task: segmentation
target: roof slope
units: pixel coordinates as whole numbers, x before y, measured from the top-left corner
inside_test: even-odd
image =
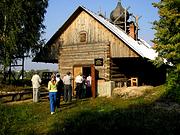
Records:
[[[74,12],[67,20],[58,30],[50,39],[46,44],[46,47],[52,44],[58,37],[69,25],[82,11],[84,11],[94,18],[100,23],[103,25],[110,31],[131,48],[141,56],[147,58],[151,60],[154,60],[156,56],[157,58],[157,53],[151,47],[148,43],[141,39],[140,39],[137,41],[136,41],[131,37],[125,33],[125,32],[102,17],[94,13],[86,8],[82,6],[79,6]]]
[[[148,43],[141,39],[139,41],[135,41],[133,38],[128,35],[122,30],[120,29],[116,26],[111,23],[107,20],[100,16],[90,11],[84,7],[81,6],[82,9],[84,10],[92,16],[101,23],[113,33],[120,39],[123,41],[131,48],[141,56],[147,58],[151,60],[154,60],[157,55],[157,54],[151,47]]]

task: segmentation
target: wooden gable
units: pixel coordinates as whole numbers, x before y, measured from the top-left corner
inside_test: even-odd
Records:
[[[78,15],[77,13],[75,18],[68,23],[69,25],[61,31],[59,36],[57,38],[55,44],[56,44],[60,43],[59,54],[59,68],[61,73],[63,74],[67,72],[68,71],[72,71],[73,66],[78,65],[89,65],[94,64],[94,60],[97,58],[102,58],[104,61],[104,66],[100,67],[96,67],[99,68],[99,74],[100,78],[106,78],[108,81],[110,78],[110,73],[109,68],[110,62],[110,58],[115,58],[119,57],[123,58],[132,57],[139,57],[136,52],[135,52],[129,47],[121,40],[97,20],[85,11],[83,9]]]
[[[110,53],[112,58],[125,57],[139,57],[139,55],[134,51],[115,35],[102,24],[87,12],[81,7],[79,7],[63,25],[51,38],[47,43],[43,49],[41,51],[35,58],[33,61],[40,62],[47,62],[54,63],[58,62],[58,54],[53,53],[60,49],[58,49],[60,44],[67,45],[79,44],[80,38],[81,33],[86,33],[86,42],[84,43],[100,43],[105,42],[110,44]],[[55,55],[50,55],[53,54]]]
[[[86,43],[84,44],[99,43],[109,43],[111,47],[110,49],[111,51],[111,57],[138,57],[137,53],[135,52],[129,47],[121,40],[104,26],[100,23],[94,18],[86,12],[84,11],[82,11],[61,34],[58,38],[62,42],[63,40],[63,45],[72,45],[81,44]],[[86,41],[84,42],[80,42],[80,36],[83,31],[86,35]]]

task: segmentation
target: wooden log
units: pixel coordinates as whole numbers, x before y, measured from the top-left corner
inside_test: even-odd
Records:
[[[111,74],[111,78],[124,78],[126,76],[123,74]]]
[[[93,42],[86,44],[88,43],[82,43],[74,44],[76,43],[72,44],[65,44],[62,46],[60,47],[63,48],[69,47],[67,48],[71,47],[75,47],[80,45],[83,46],[109,46],[110,43],[106,41],[102,42]]]
[[[30,92],[21,92],[9,93],[1,95],[0,94],[0,98],[7,97],[12,97],[11,100],[14,101],[21,100],[22,99],[24,95],[31,94],[32,94],[32,91],[28,91]]]
[[[111,78],[112,81],[119,82],[127,82],[128,79],[126,78]]]
[[[75,54],[83,55],[87,55],[91,54],[99,52],[98,53],[106,54],[108,57],[109,53],[108,55],[108,50],[106,49],[100,49],[86,50],[79,50],[81,49],[74,51],[75,50],[70,50],[64,51],[64,49],[61,53],[61,55],[77,55]]]
[[[89,48],[89,50],[98,49],[109,49],[109,46],[104,45],[102,46],[95,45],[97,46],[92,45],[88,46],[89,45],[82,46],[84,45],[80,45],[76,46],[76,45],[72,47],[64,46],[66,47],[61,47],[61,50],[66,51],[70,50],[74,51],[80,49],[84,50],[88,50]]]
[[[111,67],[111,70],[115,70],[120,68],[119,67]]]
[[[112,67],[110,73],[113,74],[120,74],[119,70],[112,70]]]

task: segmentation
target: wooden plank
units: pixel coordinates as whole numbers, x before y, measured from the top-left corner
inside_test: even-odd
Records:
[[[110,70],[110,73],[113,74],[119,74],[121,72],[118,70]]]
[[[27,91],[29,92],[19,92],[9,93],[1,95],[0,94],[0,98],[7,97],[12,97],[12,101],[21,100],[24,95],[32,94],[32,91]]]
[[[123,74],[111,74],[111,78],[121,78],[126,76]]]
[[[82,74],[82,69],[83,71],[82,66],[76,66],[74,67],[73,68],[73,74],[74,78],[80,74]],[[73,92],[75,95],[75,90],[76,86],[75,79],[73,79]]]
[[[111,78],[112,81],[119,82],[125,82],[129,79],[125,78]]]
[[[91,89],[92,97],[94,97],[95,99],[96,95],[96,73],[94,65],[91,65],[91,78],[92,76]]]
[[[111,67],[111,70],[115,70],[120,68],[119,67]]]

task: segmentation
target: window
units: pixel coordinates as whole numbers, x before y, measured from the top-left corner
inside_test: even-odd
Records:
[[[80,42],[86,42],[87,40],[87,34],[84,30],[83,32],[80,32]]]

